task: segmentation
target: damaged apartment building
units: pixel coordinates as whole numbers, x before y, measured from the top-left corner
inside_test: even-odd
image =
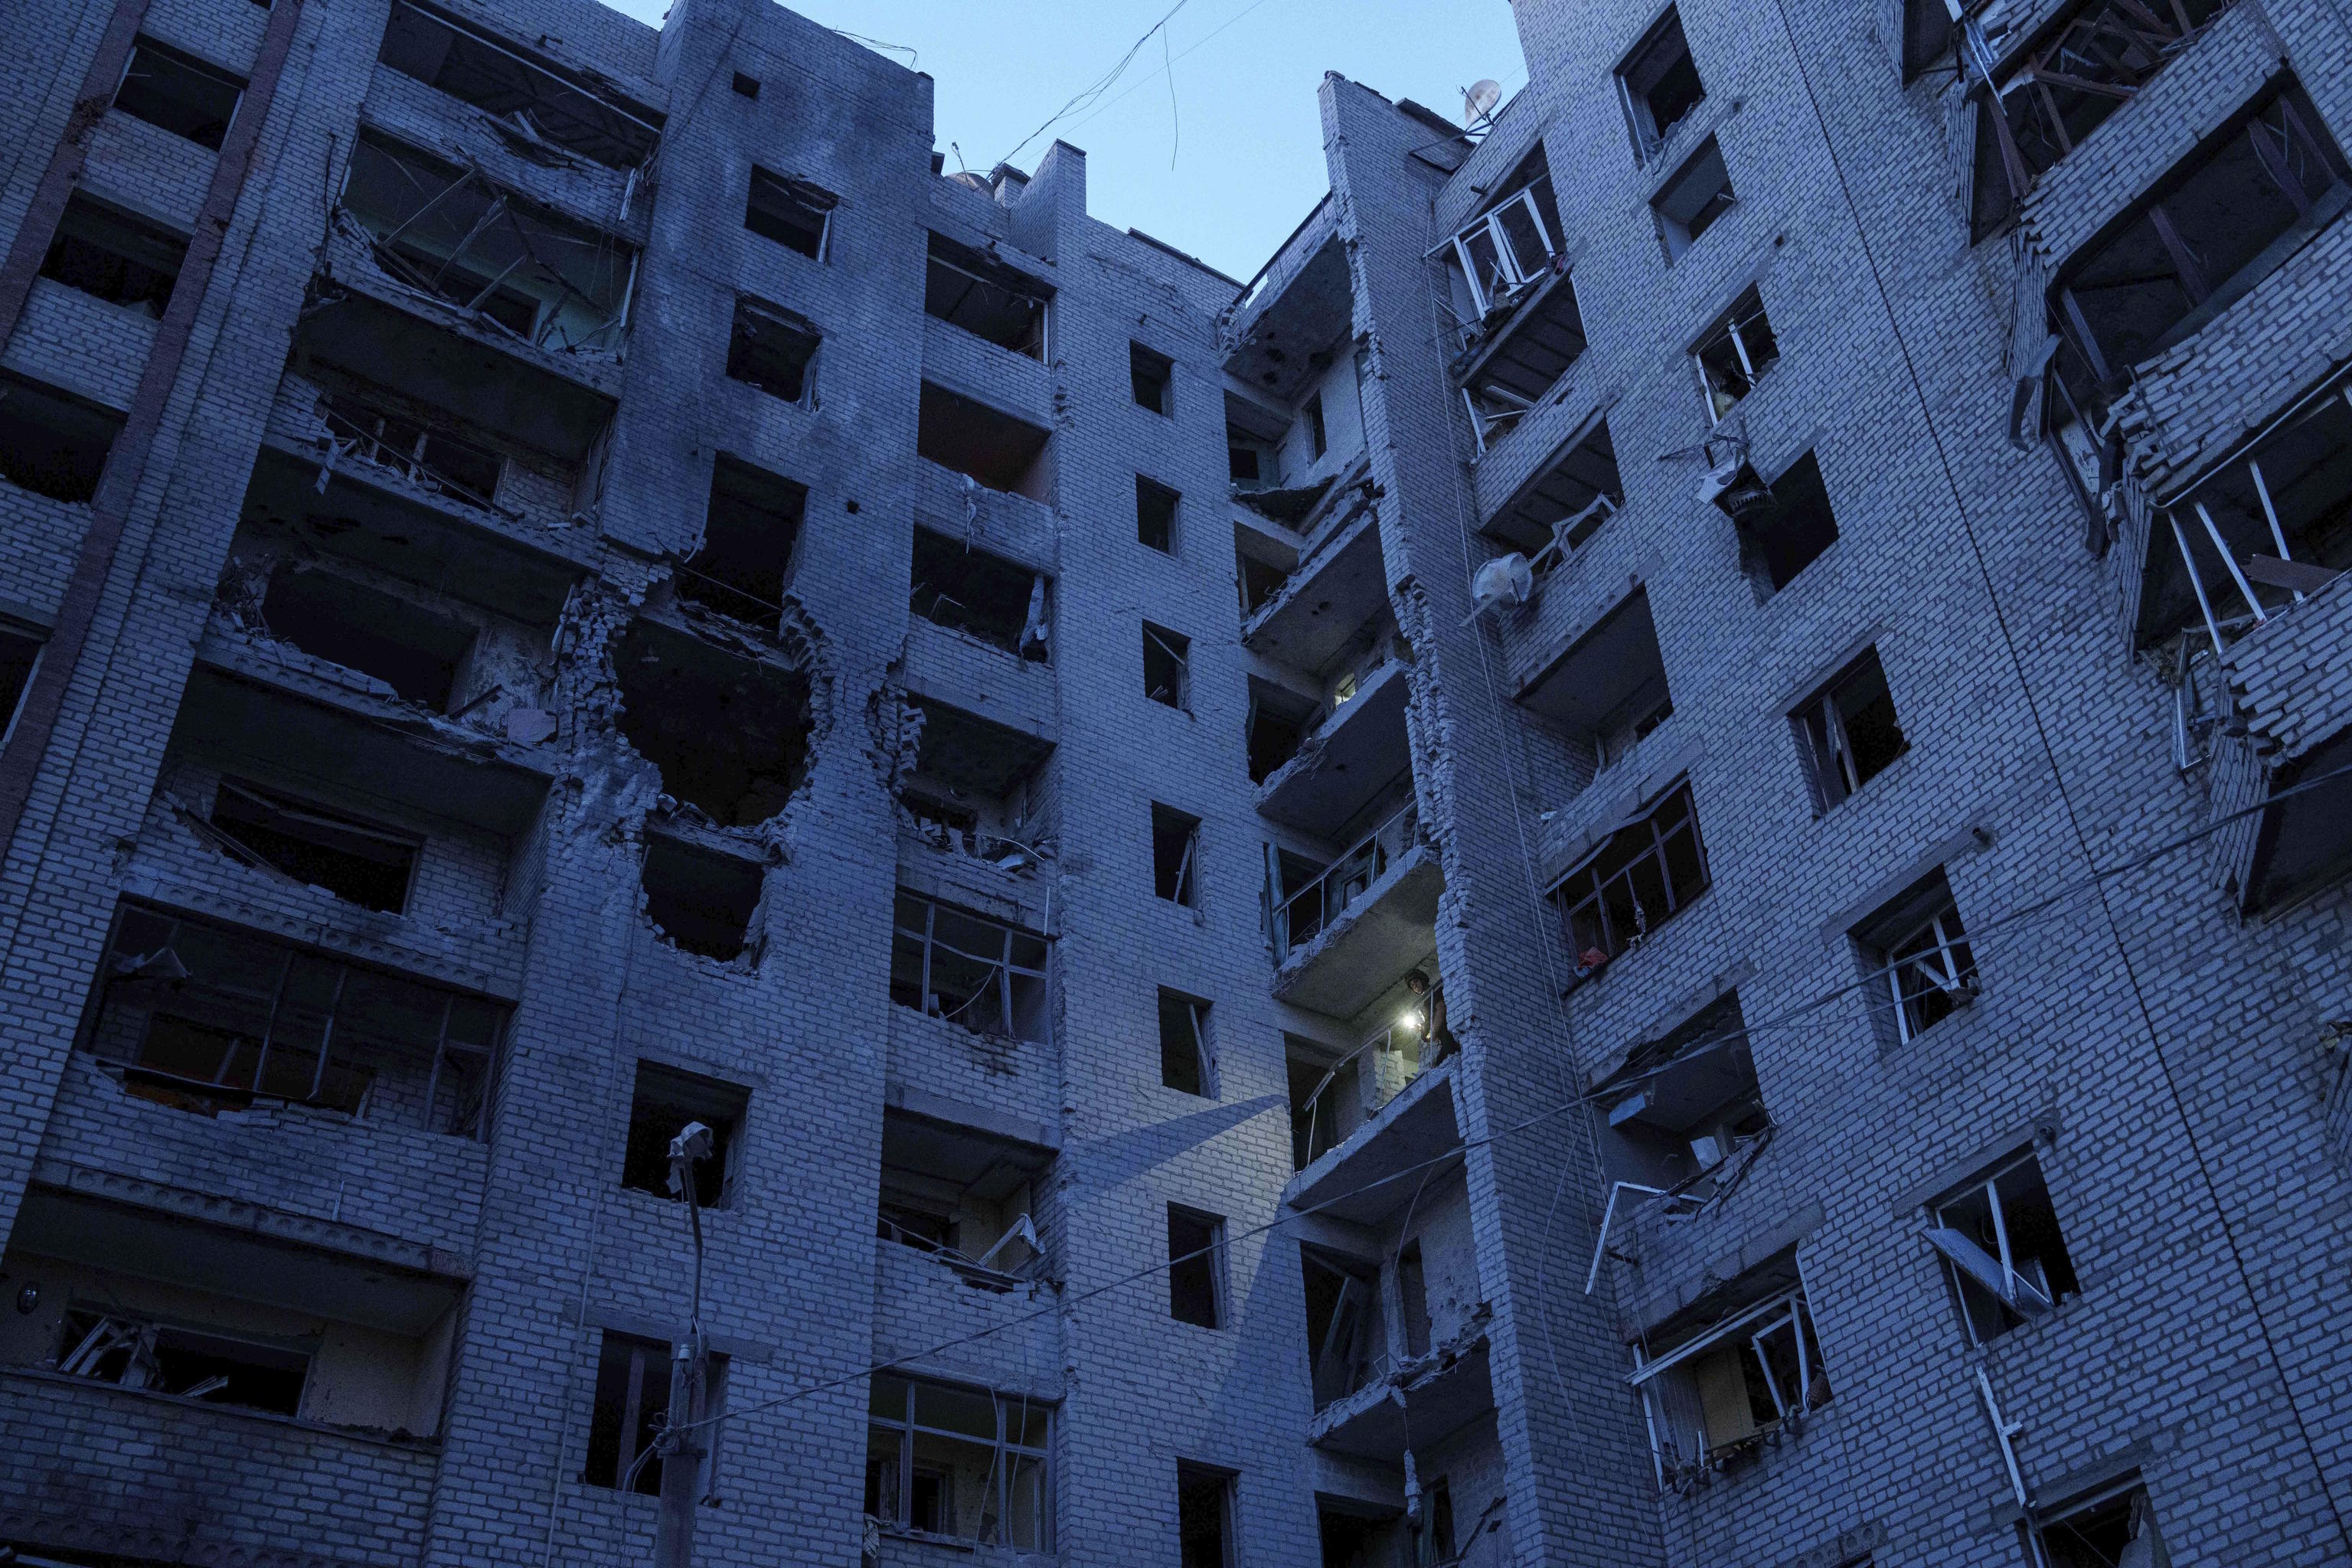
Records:
[[[644,1563],[667,1464],[692,1464],[701,1562],[1375,1568],[2091,1568],[2352,1563],[2352,21],[2330,0],[1515,0],[1530,81],[1444,112],[1326,77],[1327,193],[1246,282],[1089,215],[1084,153],[951,174],[933,149],[930,79],[766,0],[679,0],[657,31],[586,0],[58,0],[19,8],[0,90],[0,931],[8,1068],[0,1126],[0,1561],[89,1568]],[[701,1452],[671,1458],[670,1359],[697,1300],[710,1357]],[[674,1184],[670,1142],[694,1122],[711,1150]]]

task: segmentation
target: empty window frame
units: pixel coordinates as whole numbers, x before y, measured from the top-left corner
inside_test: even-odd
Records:
[[[1137,342],[1130,342],[1130,371],[1132,395],[1137,405],[1164,416],[1173,416],[1172,384],[1174,363],[1171,358]]]
[[[1286,1036],[1286,1082],[1293,1136],[1294,1170],[1302,1170],[1346,1140],[1361,1121],[1363,1100],[1360,1068],[1366,1058],[1354,1052],[1332,1061],[1321,1047]]]
[[[1310,462],[1325,456],[1328,447],[1328,436],[1321,392],[1310,395],[1301,408],[1300,419],[1307,437]]]
[[[1614,77],[1638,163],[1645,163],[1661,150],[1675,130],[1705,100],[1705,89],[1676,10],[1671,6],[1619,65]]]
[[[1180,1460],[1177,1468],[1177,1485],[1181,1568],[1237,1568],[1239,1561],[1234,1540],[1234,1476],[1230,1472]]]
[[[661,1341],[609,1331],[602,1334],[582,1483],[593,1487],[658,1497],[664,1459],[653,1450],[655,1440],[667,1425],[671,1386],[672,1345]],[[710,1356],[705,1393],[705,1414],[715,1415],[724,1408],[727,1357]],[[714,1440],[708,1446],[700,1467],[706,1482],[712,1470],[719,1427],[711,1427]]]
[[[1301,1251],[1313,1407],[1318,1410],[1363,1388],[1386,1370],[1386,1338],[1377,1267],[1304,1245]]]
[[[1050,1459],[1054,1407],[1026,1397],[877,1373],[870,1383],[864,1511],[885,1530],[1045,1554],[1052,1552],[1053,1494]]]
[[[1144,684],[1148,699],[1180,710],[1190,711],[1189,638],[1145,621],[1141,627]]]
[[[762,85],[759,79],[740,71],[732,72],[732,90],[748,100],[757,100]]]
[[[396,914],[404,910],[423,842],[421,837],[241,780],[222,778],[217,785],[209,824],[240,857],[368,910]]]
[[[1198,906],[1198,864],[1201,819],[1154,802],[1150,817],[1155,892],[1157,897],[1187,907]]]
[[[37,669],[47,639],[44,633],[0,622],[0,748],[4,748],[13,734],[14,726]]]
[[[2005,226],[2037,180],[2134,97],[2227,5],[2230,0],[2170,0],[2159,5],[2135,0],[2078,0],[2043,27],[2011,64],[1997,71],[1998,92],[1977,91],[1972,237],[1979,240]],[[1906,26],[1906,67],[1915,72],[1941,54],[1955,28],[1940,0],[1914,0]],[[1968,47],[1979,77],[1992,48],[1974,36]],[[1973,18],[1961,28],[1978,27]]]
[[[1213,1330],[1225,1326],[1223,1256],[1224,1217],[1171,1204],[1167,1208],[1168,1271],[1171,1317],[1178,1321]]]
[[[88,503],[95,493],[113,441],[124,424],[121,415],[47,386],[9,376],[0,376],[0,477],[25,489],[69,504]]]
[[[831,220],[839,198],[805,180],[774,174],[755,166],[751,174],[745,219],[746,229],[822,263],[827,260]]]
[[[1778,343],[1758,288],[1751,284],[1695,344],[1689,353],[1710,424],[1717,424],[1753,390],[1757,383],[1779,363]]]
[[[2162,1568],[2170,1562],[2146,1486],[2137,1471],[2065,1501],[2039,1509],[2018,1527],[2030,1561],[2042,1568]]]
[[[1261,784],[1294,758],[1306,734],[1313,728],[1322,710],[1313,700],[1253,676],[1244,729],[1247,773],[1252,784]]]
[[[306,1341],[271,1342],[183,1325],[112,1307],[76,1304],[67,1310],[57,1347],[58,1373],[131,1389],[289,1417],[299,1415],[314,1346]]]
[[[338,393],[320,402],[320,412],[335,444],[337,460],[348,458],[390,470],[427,489],[471,504],[495,509],[505,462],[499,454],[452,432],[428,417],[401,412],[347,393]]]
[[[929,237],[924,303],[926,313],[1016,353],[1042,361],[1048,358],[1048,290],[1032,279],[978,251],[933,234]]]
[[[805,514],[807,487],[721,452],[716,457],[702,538],[694,554],[677,568],[676,591],[683,597],[731,618],[772,631],[780,628],[783,594],[791,582],[795,550]]]
[[[969,634],[1004,651],[1034,662],[1049,662],[1050,581],[1045,574],[971,547],[962,541],[919,527],[915,530],[911,568],[911,609],[929,621]]]
[[[1678,1487],[1694,1477],[1755,1457],[1773,1437],[1832,1399],[1831,1384],[1803,1291],[1797,1288],[1774,1293],[1755,1304],[1717,1312],[1715,1321],[1685,1327],[1670,1323],[1637,1358],[1640,1364],[1631,1381],[1644,1397],[1661,1486]]]
[[[159,320],[166,308],[187,249],[186,237],[110,205],[77,190],[71,195],[41,268],[41,275],[107,301],[137,309]]]
[[[738,1131],[748,1106],[749,1091],[740,1086],[641,1060],[636,1065],[620,1181],[622,1187],[674,1201],[680,1195],[671,1188],[670,1142],[690,1123],[701,1122],[713,1131],[713,1154],[694,1163],[695,1201],[705,1209],[724,1206],[730,1197],[737,1160]]]
[[[1278,453],[1273,445],[1229,423],[1227,428],[1230,480],[1236,489],[1247,490],[1269,488],[1279,484],[1281,473]]]
[[[1876,913],[1857,931],[1865,962],[1884,972],[1876,980],[1890,1013],[1895,1041],[1904,1045],[1974,1000],[1980,987],[1976,964],[1948,882],[1940,868]]]
[[[1683,782],[1613,833],[1601,847],[1552,888],[1549,896],[1559,911],[1570,952],[1582,969],[1596,969],[1643,942],[1653,929],[1684,909],[1710,885],[1688,782]]]
[[[1767,486],[1744,466],[1716,501],[1738,526],[1742,570],[1749,576],[1759,602],[1786,587],[1835,542],[1839,530],[1815,453],[1808,451]]]
[[[751,385],[788,404],[814,407],[813,366],[822,340],[815,328],[797,312],[747,297],[737,298],[725,374]]]
[[[1139,542],[1170,555],[1178,552],[1178,514],[1181,493],[1139,475],[1136,479],[1136,498]]]
[[[1734,205],[1736,198],[1717,142],[1711,136],[1654,196],[1651,205],[1661,245],[1670,264],[1681,257]]]
[[[647,835],[640,872],[647,917],[666,942],[682,951],[721,963],[730,963],[755,945],[752,931],[764,890],[764,866],[759,861],[659,834]]]
[[[125,74],[112,102],[115,109],[212,150],[221,149],[247,84],[244,79],[143,36],[137,39]]]
[[[1902,70],[1906,85],[1951,50],[1955,25],[1945,0],[1904,0]]]
[[[895,900],[890,993],[893,1001],[981,1034],[1039,1043],[1047,1039],[1047,944],[1045,939],[901,889]]]
[[[1956,1309],[1972,1344],[1983,1344],[2050,1310],[2080,1290],[2036,1155],[2028,1149],[1932,1205],[1926,1238],[1941,1257]]]
[[[1406,1243],[1398,1252],[1395,1271],[1396,1291],[1403,1331],[1404,1352],[1408,1358],[1419,1358],[1431,1350],[1433,1326],[1429,1310],[1425,1265],[1419,1238]]]
[[[546,63],[435,9],[397,0],[378,56],[381,63],[485,111],[530,142],[544,142],[615,170],[636,170],[650,162],[659,133],[652,119],[593,91]]]
[[[1213,1100],[1217,1096],[1215,1071],[1210,1047],[1209,1022],[1211,1004],[1162,986],[1157,992],[1157,1011],[1162,1086]]]
[[[84,1042],[93,1055],[122,1068],[126,1088],[142,1098],[205,1114],[263,1099],[340,1111],[357,1120],[469,1138],[481,1137],[504,1009],[490,1002],[352,964],[230,927],[132,906],[120,915]]]
[[[1793,719],[1804,745],[1817,810],[1825,812],[1840,804],[1901,755],[1907,748],[1883,668],[1874,648],[1864,652],[1798,710]]]
[[[406,597],[326,569],[310,569],[301,560],[289,560],[273,572],[262,600],[262,618],[270,635],[318,658],[384,682],[398,699],[438,712],[446,711],[455,695],[457,677],[478,632],[473,624],[435,612]]]
[[[1499,198],[1454,235],[1446,248],[1446,258],[1455,278],[1466,292],[1468,321],[1477,321],[1521,288],[1546,276],[1563,245],[1549,174],[1539,148],[1519,173],[1533,172],[1533,179]]]
[[[2269,90],[2248,110],[2175,167],[2153,190],[2066,263],[2052,288],[2051,303],[2064,345],[2055,363],[2077,405],[2096,410],[2123,384],[2132,367],[2193,333],[2273,271],[2305,238],[2333,220],[2352,199],[2352,172],[2301,88],[2289,77]]]

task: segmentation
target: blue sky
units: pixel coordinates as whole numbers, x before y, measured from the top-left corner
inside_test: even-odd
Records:
[[[1013,160],[1026,169],[1056,135],[1088,153],[1090,210],[1106,223],[1139,228],[1241,279],[1252,275],[1327,188],[1315,92],[1326,69],[1457,116],[1464,86],[1490,76],[1514,92],[1526,79],[1507,0],[1187,0],[1160,38],[1155,37],[1093,108],[1076,112]],[[1175,0],[795,0],[792,8],[833,26],[905,47],[893,55],[934,78],[937,144],[956,169],[955,142],[968,165],[984,173],[1073,96],[1105,74]],[[668,0],[605,0],[656,26]],[[1173,55],[1173,112],[1165,58]]]

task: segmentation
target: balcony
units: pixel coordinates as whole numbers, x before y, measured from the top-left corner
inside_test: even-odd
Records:
[[[1307,673],[1326,668],[1363,626],[1387,607],[1387,590],[1377,515],[1361,487],[1334,488],[1318,510],[1333,515],[1303,519],[1326,538],[1309,535],[1298,565],[1244,623],[1242,640],[1251,651]],[[1331,498],[1342,498],[1343,505],[1328,507]]]
[[[1300,741],[1297,753],[1265,779],[1259,791],[1258,810],[1263,816],[1320,837],[1344,831],[1368,807],[1408,773],[1410,765],[1405,711],[1409,685],[1405,668],[1382,647],[1373,648],[1366,668],[1342,681],[1341,689],[1349,692]]]
[[[1487,1324],[1490,1310],[1482,1305],[1459,1334],[1420,1357],[1393,1365],[1358,1390],[1319,1409],[1309,1427],[1307,1442],[1329,1455],[1396,1466],[1409,1448],[1427,1453],[1495,1408]]]
[[[2352,767],[2352,695],[2325,673],[2341,668],[2341,650],[2352,635],[2352,574],[2345,574],[2250,630],[2224,651],[2221,665],[2246,733],[2224,733],[2216,740],[2210,789],[2217,819],[2268,801],[2268,809],[2231,824],[2215,837],[2222,876],[2242,907],[2252,911],[2280,907],[2338,879],[2352,864],[2352,778],[2328,776]]]
[[[1353,295],[1348,258],[1338,230],[1338,205],[1327,195],[1251,283],[1234,310],[1234,349],[1226,358],[1225,370],[1255,391],[1285,405],[1297,402],[1310,381],[1322,373],[1313,358],[1353,328]]]
[[[1435,852],[1420,837],[1417,808],[1408,805],[1352,847],[1305,887],[1288,894],[1276,906],[1273,934],[1276,968],[1273,993],[1277,1000],[1337,1016],[1348,1016],[1428,954],[1444,877]]]

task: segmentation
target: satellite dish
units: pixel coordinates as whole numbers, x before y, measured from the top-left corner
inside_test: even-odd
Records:
[[[985,195],[990,193],[991,187],[986,178],[978,173],[967,170],[952,174],[949,178],[976,192]]]
[[[1533,595],[1534,580],[1530,563],[1524,555],[1515,552],[1489,561],[1479,568],[1473,577],[1472,593],[1475,611],[1497,607],[1515,608],[1526,604]]]
[[[1487,117],[1500,101],[1502,94],[1501,83],[1492,79],[1482,79],[1465,90],[1464,123],[1466,128],[1474,126]]]

